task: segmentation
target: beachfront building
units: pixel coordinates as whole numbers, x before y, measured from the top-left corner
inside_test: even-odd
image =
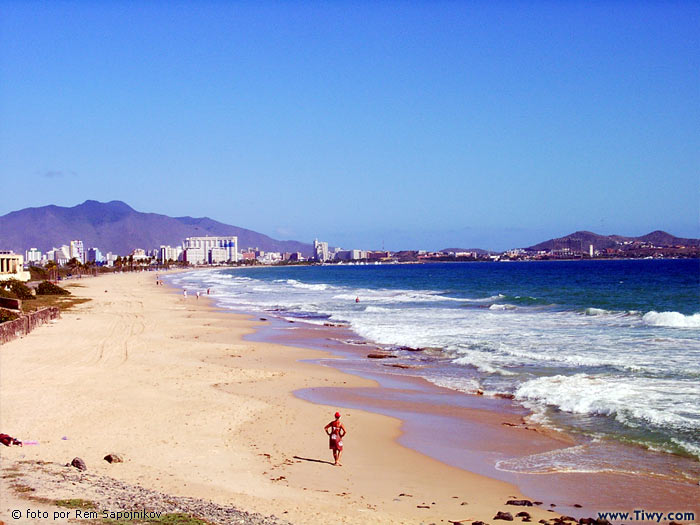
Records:
[[[100,264],[104,263],[105,259],[102,253],[97,247],[87,249],[87,262],[91,262],[93,263]]]
[[[352,250],[336,250],[334,259],[340,261],[344,261],[359,260],[366,259],[362,250],[354,249]]]
[[[193,247],[184,249],[183,254],[183,261],[189,264],[194,265],[198,265],[205,264],[207,260],[207,256],[203,248],[197,247]]]
[[[69,248],[69,259],[75,258],[77,260],[81,263],[85,263],[85,255],[83,243],[81,240],[71,240]]]
[[[323,262],[330,260],[329,250],[327,242],[320,242],[316,238],[313,245],[314,249],[314,257],[316,261]]]
[[[42,252],[35,248],[31,248],[25,252],[25,256],[24,260],[29,264],[36,263],[40,263],[42,259]]]
[[[12,251],[0,251],[0,281],[11,279],[16,279],[22,281],[30,281],[30,273],[23,268],[24,258],[21,254],[16,254]]]
[[[181,247],[172,247],[168,245],[161,245],[159,249],[157,258],[160,263],[163,264],[167,263],[169,261],[179,261],[183,251]]]
[[[211,251],[215,249],[214,259],[219,263],[238,261],[238,240],[237,236],[205,236],[203,237],[192,237],[186,238],[183,242],[183,247],[185,254],[185,260],[191,264],[207,264],[211,259]],[[190,262],[195,260],[200,261],[196,263]]]

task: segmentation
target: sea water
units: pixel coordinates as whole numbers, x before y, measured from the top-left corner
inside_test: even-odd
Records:
[[[532,411],[535,421],[595,439],[622,441],[690,458],[695,462],[700,458],[700,260],[622,260],[618,261],[565,261],[498,263],[443,263],[414,265],[300,266],[257,268],[216,269],[178,274],[171,279],[174,285],[194,290],[214,289],[217,305],[237,311],[258,312],[316,324],[343,323],[364,339],[397,352],[400,362],[420,364],[409,373],[420,375],[439,386],[466,393],[507,394]],[[512,469],[537,470],[537,463],[551,458],[530,457],[531,465],[511,465]],[[582,459],[559,458],[559,463]]]

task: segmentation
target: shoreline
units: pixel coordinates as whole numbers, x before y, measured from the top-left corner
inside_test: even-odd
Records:
[[[62,320],[0,347],[0,424],[3,431],[25,440],[37,440],[39,445],[1,449],[2,466],[20,460],[39,460],[62,464],[79,455],[86,463],[90,472],[168,494],[199,498],[289,520],[294,523],[340,522],[345,523],[411,523],[492,520],[497,511],[521,511],[505,505],[506,500],[524,497],[513,485],[449,466],[395,443],[401,432],[399,419],[353,409],[341,410],[349,431],[342,468],[330,467],[327,440],[321,433],[332,411],[294,397],[291,392],[308,387],[369,387],[374,382],[307,362],[331,356],[326,352],[243,340],[262,324],[247,317],[223,312],[191,297],[185,300],[169,288],[155,286],[152,273],[105,276],[85,281],[76,294],[94,299],[66,313]],[[526,509],[535,520],[552,518],[558,514],[536,507]],[[123,455],[124,463],[110,465],[101,458],[109,452]],[[9,518],[9,509],[3,504],[1,519]]]
[[[364,359],[366,353],[375,349],[370,341],[363,340],[346,327],[327,326],[305,323],[303,318],[292,321],[279,317],[273,312],[243,312],[239,310],[228,311],[257,317],[264,314],[268,324],[259,326],[255,333],[244,336],[246,340],[271,342],[299,348],[310,348],[333,353],[333,359],[314,359],[309,362],[325,365],[373,381],[375,385],[365,388],[309,388],[293,392],[300,398],[323,405],[351,407],[397,418],[403,422],[397,443],[451,466],[517,485],[524,494],[535,500],[558,498],[554,506],[562,513],[579,517],[588,516],[611,509],[625,509],[631,498],[644,508],[662,508],[669,503],[669,497],[680,506],[700,510],[700,489],[689,479],[655,475],[654,466],[662,465],[673,471],[675,460],[684,461],[688,458],[615,441],[598,444],[593,440],[524,421],[522,415],[532,415],[529,410],[510,400],[476,396],[439,387],[420,377],[399,378],[382,373],[372,360]],[[566,471],[532,473],[494,469],[495,455],[507,460],[502,454],[518,448],[519,454],[509,456],[515,458],[541,453],[563,454],[622,455],[630,470],[621,470],[617,465],[617,458],[606,468],[589,471],[585,466]],[[492,404],[484,411],[469,415],[448,413],[436,427],[416,424],[416,420],[428,418],[442,407],[434,399],[436,392],[448,393],[449,397],[471,400],[471,404]],[[450,439],[448,449],[463,456],[457,460],[444,450],[430,442],[434,427],[452,433],[483,433],[489,437],[480,443]],[[422,390],[428,400],[423,411],[399,406],[395,398],[391,404],[376,401],[391,390],[406,398]],[[364,345],[360,351],[357,346],[340,343],[350,334]],[[486,414],[493,425],[480,425],[477,419]],[[482,460],[464,459],[464,450],[479,456]],[[535,440],[526,434],[533,430],[539,434]],[[357,355],[366,366],[357,368]],[[524,430],[525,438],[512,433]],[[351,365],[347,365],[348,358],[356,358]],[[485,465],[484,458],[491,460],[491,465]],[[475,407],[461,407],[467,412]],[[518,417],[511,417],[514,409]]]
[[[332,351],[333,359],[318,359],[311,362],[331,367],[376,382],[372,387],[309,388],[293,392],[300,398],[323,405],[350,407],[399,418],[403,422],[397,443],[451,466],[516,485],[527,498],[554,503],[557,512],[579,518],[610,509],[624,509],[633,497],[644,508],[661,508],[669,502],[669,495],[676,497],[679,507],[700,510],[700,489],[690,481],[656,476],[648,472],[606,471],[588,472],[584,469],[570,472],[526,473],[497,469],[494,457],[519,458],[532,454],[562,453],[591,445],[590,441],[557,429],[527,422],[530,410],[509,399],[473,395],[440,387],[419,376],[399,376],[378,369],[371,360],[362,357],[374,348],[369,341],[362,349],[338,342],[338,329],[351,333],[346,327],[327,327],[295,321],[298,335],[285,334],[289,322],[278,319],[276,323],[261,327],[245,339],[256,341],[273,341],[286,345]],[[659,462],[672,462],[675,458],[690,459],[664,452],[657,452],[630,444],[612,442],[602,451],[608,455],[631,450],[634,460],[654,459]],[[440,445],[433,442],[436,428],[441,430]],[[448,436],[471,436],[478,433],[482,439],[456,438]]]

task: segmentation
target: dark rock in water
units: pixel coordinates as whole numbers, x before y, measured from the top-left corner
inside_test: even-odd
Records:
[[[578,523],[581,525],[591,525],[595,524],[595,519],[591,518],[581,518]]]
[[[533,501],[533,504],[536,505],[542,505],[543,502],[539,501]]]
[[[482,521],[475,521],[471,523],[473,524],[471,525],[489,525],[487,524]]]
[[[511,513],[499,511],[493,519],[498,520],[513,521],[513,517]]]
[[[523,499],[521,500],[508,500],[505,505],[522,506],[533,506],[533,502],[529,500]]]
[[[395,364],[384,364],[384,366],[392,367],[396,368],[405,369],[411,369],[418,368],[417,366],[411,365],[402,364],[398,363],[393,363]]]
[[[374,359],[375,359],[396,358],[397,356],[391,354],[379,353],[371,353],[367,355],[367,358]]]
[[[552,503],[551,502],[550,507],[556,507],[556,504]]]
[[[505,393],[496,393],[495,396],[496,397],[498,398],[509,399],[511,400],[514,399],[514,395],[513,394]]]
[[[578,508],[582,508],[582,505],[578,504],[574,504],[573,507]]]
[[[521,511],[514,516],[518,517],[522,517],[529,518],[532,516],[527,512],[525,511]]]
[[[262,317],[258,318],[262,321],[267,321],[267,318]]]
[[[123,462],[123,458],[120,455],[116,454],[107,454],[103,459],[109,463],[119,463]]]
[[[413,352],[419,352],[423,350],[420,348],[416,348],[405,346],[402,346],[398,347],[398,350]]]
[[[574,518],[570,516],[564,516],[560,518],[560,521],[571,521],[575,523],[578,521]]]
[[[79,470],[83,471],[87,470],[87,467],[85,463],[81,458],[77,457],[76,457],[71,461],[70,465],[78,469]]]
[[[475,394],[478,396],[483,396],[484,394],[483,390],[479,389],[477,390],[476,390]]]

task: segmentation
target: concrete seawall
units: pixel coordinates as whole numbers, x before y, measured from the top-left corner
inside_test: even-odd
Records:
[[[56,307],[46,307],[22,316],[18,319],[0,324],[0,345],[17,338],[26,335],[36,328],[49,321],[60,317],[60,310]]]

